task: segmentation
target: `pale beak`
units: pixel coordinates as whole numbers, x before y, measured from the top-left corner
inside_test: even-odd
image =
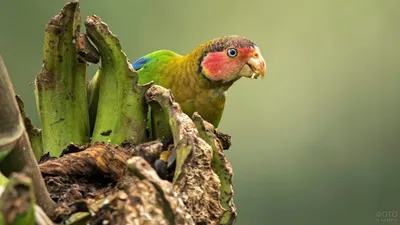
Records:
[[[248,60],[241,70],[238,75],[240,76],[247,77],[253,79],[259,78],[260,74],[263,79],[266,73],[266,64],[258,48],[256,47],[252,57]]]

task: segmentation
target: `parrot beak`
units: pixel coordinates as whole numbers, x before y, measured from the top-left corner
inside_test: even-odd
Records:
[[[246,77],[253,79],[257,79],[260,75],[263,79],[266,73],[266,64],[264,59],[262,56],[258,47],[255,47],[255,51],[253,53],[252,57],[248,60],[239,73],[239,76]]]

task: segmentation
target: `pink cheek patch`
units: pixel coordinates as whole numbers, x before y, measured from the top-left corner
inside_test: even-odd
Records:
[[[212,52],[214,53],[209,53],[204,59],[201,65],[202,65],[203,71],[208,78],[212,80],[221,80],[226,78],[232,72],[232,68],[231,67],[233,62],[231,58],[227,57],[225,52]]]

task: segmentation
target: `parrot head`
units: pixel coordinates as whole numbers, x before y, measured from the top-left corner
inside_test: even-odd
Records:
[[[208,42],[197,48],[202,49],[203,53],[200,58],[200,68],[202,73],[207,79],[224,83],[232,82],[237,80],[242,77],[246,77],[254,79],[260,76],[263,78],[266,72],[266,64],[256,44],[247,38],[239,36],[228,36],[226,37],[218,38]]]

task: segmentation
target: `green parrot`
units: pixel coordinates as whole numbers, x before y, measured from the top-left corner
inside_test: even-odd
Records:
[[[154,84],[162,86],[171,90],[176,100],[180,105],[184,113],[191,117],[194,112],[198,112],[205,120],[211,123],[217,128],[221,120],[226,100],[226,92],[233,83],[242,77],[255,78],[261,75],[264,78],[266,71],[266,64],[256,44],[247,38],[239,36],[227,36],[208,41],[196,48],[188,54],[183,56],[169,50],[161,50],[153,52],[136,60],[132,65],[133,69],[137,71],[139,78],[139,83],[143,84],[153,81]]]

